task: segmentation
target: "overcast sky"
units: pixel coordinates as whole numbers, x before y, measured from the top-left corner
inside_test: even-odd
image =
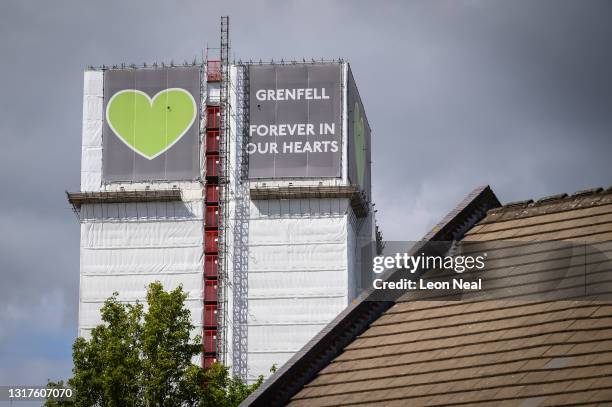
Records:
[[[64,191],[79,189],[83,70],[89,65],[193,60],[201,57],[205,45],[219,46],[219,16],[229,14],[233,56],[244,59],[343,58],[350,60],[373,132],[373,194],[385,239],[400,240],[419,239],[474,187],[488,183],[503,202],[612,185],[612,1],[540,1],[427,1],[375,2],[249,1],[242,4],[225,1],[55,1],[4,0],[0,1],[0,181],[2,188],[0,199],[0,384],[36,384],[70,375],[71,346],[77,331],[79,263],[79,226],[66,201]]]

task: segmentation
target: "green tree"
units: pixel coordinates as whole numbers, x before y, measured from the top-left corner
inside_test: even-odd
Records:
[[[73,369],[74,377],[69,380],[69,384],[76,392],[75,406],[106,406],[111,407],[128,406],[139,406],[142,398],[142,385],[143,363],[141,357],[141,350],[143,334],[141,323],[143,315],[143,304],[122,304],[117,299],[117,292],[105,302],[101,310],[101,316],[104,323],[94,328],[91,333],[91,339],[88,341],[81,337],[77,338],[73,346]]]
[[[232,377],[226,367],[216,364],[206,370],[192,363],[193,358],[201,352],[202,346],[200,336],[190,337],[194,327],[191,323],[189,310],[185,307],[186,293],[179,287],[172,291],[166,292],[158,281],[149,285],[147,293],[147,311],[141,303],[125,304],[118,301],[116,292],[106,300],[101,310],[102,324],[92,330],[90,340],[78,337],[73,346],[73,376],[67,383],[74,390],[75,398],[71,401],[47,401],[46,407],[66,406],[85,407],[149,407],[158,406],[173,407],[177,406],[228,407],[236,406],[263,382],[262,375],[255,384],[247,385],[238,378]],[[64,384],[60,382],[49,382],[49,386],[60,387]]]
[[[194,385],[198,383],[201,373],[199,368],[191,363],[192,359],[201,352],[202,348],[200,337],[191,341],[190,334],[194,328],[190,320],[190,311],[183,306],[187,296],[180,287],[170,292],[165,292],[159,283],[150,284],[147,296],[148,310],[144,317],[142,328],[141,354],[142,368],[141,385],[143,392],[142,396],[147,406],[181,406],[184,402],[195,403],[197,395],[192,392]]]
[[[45,404],[46,407],[57,407],[74,406],[74,403],[72,401],[64,400],[47,400]],[[47,384],[47,388],[52,389],[52,388],[56,388],[61,389],[66,387],[68,385],[62,380],[58,380],[60,381],[54,382],[49,380]]]
[[[206,384],[202,389],[199,406],[202,407],[235,407],[258,387],[263,381],[263,376],[259,376],[258,380],[249,386],[236,377],[232,377],[229,373],[228,368],[220,364],[214,364],[211,368],[205,371],[205,376],[204,380]]]

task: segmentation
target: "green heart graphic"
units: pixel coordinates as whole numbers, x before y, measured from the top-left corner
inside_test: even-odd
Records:
[[[196,103],[190,92],[180,88],[170,88],[157,93],[152,99],[145,93],[138,90],[123,90],[114,94],[108,103],[106,111],[107,122],[115,134],[131,149],[145,158],[152,160],[172,147],[190,128],[196,119],[197,111]]]
[[[356,101],[354,109],[353,124],[353,140],[355,147],[355,154],[358,182],[360,187],[364,187],[365,165],[366,157],[365,134],[365,128],[359,105]]]

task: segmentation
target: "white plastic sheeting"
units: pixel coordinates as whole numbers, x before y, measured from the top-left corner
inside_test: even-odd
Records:
[[[275,276],[270,272],[249,272],[249,299],[293,296],[291,297],[313,297],[331,295],[337,295],[342,296],[346,294],[343,288],[338,290],[334,293],[330,292],[329,287],[343,287],[344,283],[344,276],[337,271],[342,271],[345,269],[338,268],[334,269],[299,271],[278,271]]]
[[[349,277],[348,252],[349,234],[348,214],[350,212],[348,199],[298,199],[294,200],[273,200],[252,202],[248,244],[249,256],[248,279],[248,378],[250,382],[261,374],[268,375],[272,364],[282,365],[309,340],[349,304],[353,290],[349,285]]]
[[[189,296],[186,305],[190,309],[192,321],[197,328],[193,331],[201,336],[203,308],[203,226],[201,202],[161,202],[157,203],[146,203],[149,215],[165,213],[170,205],[171,212],[183,214],[174,218],[142,218],[143,210],[137,211],[135,207],[142,204],[117,204],[117,209],[124,208],[127,213],[141,212],[141,218],[114,217],[113,205],[83,205],[81,212],[91,214],[81,224],[81,260],[79,326],[79,335],[87,336],[90,329],[101,322],[99,311],[105,299],[111,296],[114,291],[119,291],[119,301],[134,302],[146,302],[146,286],[153,281],[160,281],[167,290],[182,285]]]
[[[170,220],[178,222],[181,221],[189,221],[197,219],[202,220],[203,214],[203,210],[202,203],[197,201],[179,203],[175,202],[160,202],[156,204],[152,204],[147,202],[131,203],[130,204],[122,203],[86,204],[81,206],[79,216],[82,221],[90,222],[125,221],[154,222]],[[184,199],[186,193],[183,189],[182,194]],[[199,193],[201,197],[202,192],[200,188]]]
[[[324,327],[324,323],[314,324],[303,323],[299,324],[293,323],[294,324],[276,325],[263,325],[253,326],[249,325],[249,339],[253,346],[249,346],[249,355],[254,352],[259,354],[266,353],[295,352]],[[270,362],[275,363],[279,366],[286,361],[270,359],[269,364],[262,373],[267,373],[272,365]],[[250,371],[253,372],[250,365]],[[341,309],[344,309],[344,305]]]
[[[325,241],[326,242],[318,242],[314,241],[306,243],[287,242],[283,244],[278,243],[274,244],[264,245],[255,244],[250,246],[249,255],[249,272],[252,270],[260,272],[271,271],[284,271],[289,272],[303,270],[330,270],[346,269],[346,243]],[[274,232],[276,227],[283,230],[283,221],[269,221],[275,225],[260,226],[255,223],[250,224],[251,229],[255,229],[258,227],[264,227],[269,231]]]
[[[348,208],[348,203],[347,199],[341,198],[327,198],[325,199],[290,199],[253,201],[251,207],[251,219],[274,219],[279,218],[286,219],[298,218],[316,219],[318,218],[341,217],[347,214]],[[308,233],[308,227],[301,232]]]
[[[81,182],[81,191],[95,191],[100,189],[102,172],[102,137],[103,115],[103,71],[85,71],[84,78],[83,113],[82,136]]]
[[[329,296],[313,296],[279,297],[257,298],[249,297],[250,326],[272,326],[276,324],[324,324],[335,317],[338,313],[334,311],[339,308],[343,309],[346,305],[345,295],[331,295]],[[264,343],[262,348],[267,348],[272,344]],[[253,346],[250,350],[258,351],[257,347]],[[282,309],[282,313],[278,311]]]

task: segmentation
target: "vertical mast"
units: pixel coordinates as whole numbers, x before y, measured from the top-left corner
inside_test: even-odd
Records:
[[[227,345],[229,328],[228,313],[227,288],[229,280],[228,271],[228,255],[227,244],[229,183],[229,156],[230,130],[229,121],[230,117],[229,94],[230,69],[229,54],[229,16],[221,16],[220,62],[221,79],[220,88],[220,121],[219,144],[219,204],[220,220],[218,241],[219,249],[219,259],[218,316],[219,338],[217,342],[218,350],[218,361],[227,366]]]
[[[203,367],[207,368],[217,361],[227,366],[228,323],[230,322],[227,317],[228,305],[228,251],[227,247],[229,179],[229,112],[230,108],[228,99],[229,79],[229,64],[228,17],[221,17],[221,47],[219,60],[210,60],[207,47],[206,58],[206,80],[207,92],[219,85],[220,93],[219,101],[207,97],[205,128],[206,133],[204,146],[205,156],[205,172],[204,185],[205,215],[204,230],[205,236],[204,253],[205,257],[204,266],[204,330],[203,335],[204,349]]]

